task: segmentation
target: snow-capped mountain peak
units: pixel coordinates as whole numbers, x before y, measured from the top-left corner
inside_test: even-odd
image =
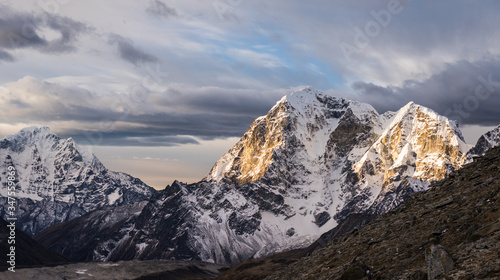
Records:
[[[18,132],[16,134],[8,135],[5,139],[10,139],[18,137],[26,137],[29,135],[31,135],[35,137],[42,138],[46,137],[48,135],[54,135],[54,134],[50,129],[49,127],[41,125],[36,125],[32,126],[23,128]]]
[[[266,116],[257,118],[239,142],[215,164],[211,171],[204,179],[213,182],[231,182],[239,184],[260,180],[275,160],[280,158],[276,155],[281,151],[290,150],[297,145],[303,147],[299,150],[305,155],[297,155],[308,161],[314,161],[304,164],[308,166],[317,165],[311,169],[317,169],[324,159],[330,136],[340,123],[347,122],[346,116],[352,116],[351,121],[363,122],[366,127],[372,127],[379,132],[378,115],[376,111],[371,105],[327,95],[317,90],[308,87],[289,94],[285,96],[273,106]]]
[[[400,178],[405,176],[425,181],[431,181],[443,179],[448,173],[459,167],[461,156],[467,152],[467,147],[459,130],[453,122],[425,107],[410,102],[396,113],[391,123],[379,138],[365,154],[362,159],[353,166],[355,172],[369,179],[364,182],[369,185],[374,183],[381,187],[400,181]],[[379,174],[384,174],[382,179]]]
[[[120,205],[145,200],[155,191],[139,180],[126,174],[107,170],[97,158],[86,150],[79,147],[71,138],[62,139],[45,126],[34,126],[22,129],[17,133],[6,137],[0,141],[0,156],[2,169],[6,171],[8,166],[15,166],[17,175],[17,184],[16,195],[23,207],[18,207],[21,229],[31,235],[36,233],[46,227],[58,222],[65,221],[105,205]],[[0,189],[0,196],[4,200],[8,193],[7,185],[3,183]],[[7,172],[0,174],[0,181],[7,182]],[[1,207],[0,211],[5,217],[5,208]]]
[[[310,105],[313,104],[315,99],[323,97],[323,93],[310,87],[306,87],[292,92],[282,98],[278,103],[283,103],[281,102],[285,101],[291,106],[300,111],[302,107],[303,108],[308,106],[306,105]]]

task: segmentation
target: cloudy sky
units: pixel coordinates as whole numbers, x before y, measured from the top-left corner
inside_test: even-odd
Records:
[[[263,114],[286,93],[300,86],[311,86],[331,94],[370,103],[380,112],[398,109],[409,101],[414,101],[460,122],[468,142],[473,143],[479,134],[500,123],[500,1],[445,0],[441,1],[379,0],[370,1],[228,0],[201,1],[187,0],[88,0],[0,0],[0,136],[14,133],[24,126],[44,124],[63,137],[72,137],[80,144],[91,150],[111,169],[128,172],[155,187],[162,187],[177,179],[187,182],[197,181],[207,173],[215,161],[234,144],[255,118]]]

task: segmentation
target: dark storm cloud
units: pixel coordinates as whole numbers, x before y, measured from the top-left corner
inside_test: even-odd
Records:
[[[54,53],[62,52],[71,51],[75,49],[73,42],[76,42],[77,36],[92,29],[80,22],[75,21],[69,18],[65,17],[52,16],[47,18],[46,22],[47,26],[56,31],[60,32],[60,38],[50,41],[44,51],[49,52],[56,52]]]
[[[75,112],[69,112],[59,115],[61,119],[83,123],[87,123],[94,127],[93,131],[100,131],[105,135],[114,135],[118,133],[120,135],[133,135],[136,133],[142,133],[141,139],[123,139],[118,142],[118,138],[107,139],[106,142],[115,141],[118,146],[131,141],[143,143],[149,141],[157,146],[164,145],[168,146],[172,144],[167,136],[188,135],[205,139],[209,139],[222,138],[236,136],[241,136],[255,118],[244,115],[217,113],[162,113],[154,112],[147,114],[125,114],[117,112],[110,112],[106,110],[96,110],[89,108],[81,108]],[[55,119],[43,114],[37,114],[40,121],[48,122]],[[153,138],[146,141],[146,137],[151,137],[154,136],[161,136],[164,138]]]
[[[110,34],[108,42],[112,45],[116,45],[118,49],[119,54],[121,58],[135,65],[138,65],[144,63],[158,62],[159,60],[157,57],[142,50],[135,46],[134,45],[133,41],[117,34]]]
[[[146,10],[147,13],[154,16],[166,18],[176,17],[178,15],[176,10],[167,6],[166,4],[161,1],[157,0],[151,0],[147,9]]]
[[[353,83],[352,87],[357,93],[356,98],[371,104],[379,111],[396,110],[411,100],[418,104],[428,107],[445,116],[457,120],[462,124],[489,125],[496,125],[500,123],[500,111],[497,106],[500,102],[500,58],[489,57],[483,60],[474,62],[462,61],[446,65],[444,70],[422,81],[406,80],[401,87],[382,87],[371,83],[359,82]]]
[[[93,123],[94,129],[65,131],[64,135],[74,138],[79,144],[86,145],[119,146],[174,146],[182,144],[196,144],[200,143],[194,137],[207,140],[235,136],[241,136],[254,119],[247,116],[216,114],[189,114],[167,113],[156,113],[135,115],[133,114],[124,116],[118,113],[111,114],[103,110],[99,112],[93,112],[97,118],[101,117],[103,119],[97,119],[78,114],[77,121]],[[73,113],[72,117],[77,117]],[[125,122],[127,124],[119,124]]]
[[[42,48],[48,45],[47,41],[39,36],[37,30],[42,23],[42,19],[34,15],[26,13],[17,13],[5,7],[0,7],[2,8],[0,20],[0,46],[4,48],[13,49],[29,47]]]
[[[161,131],[166,134],[171,135],[191,135],[207,139],[211,139],[223,137],[241,136],[255,118],[247,115],[227,114],[222,112],[202,113],[195,113],[193,110],[193,113],[165,113],[147,114],[130,116],[127,120],[149,126],[150,131],[154,130]]]
[[[4,6],[0,6],[0,47],[7,49],[32,48],[42,52],[51,53],[57,53],[73,51],[76,47],[74,46],[78,36],[91,30],[88,26],[80,22],[75,21],[69,18],[56,15],[43,14],[37,15],[29,13],[14,11]],[[59,38],[50,40],[46,39],[41,29],[49,29],[60,34]]]
[[[40,80],[30,77],[26,77],[16,82],[8,84],[6,91],[0,91],[0,105],[7,109],[0,112],[0,122],[29,123],[33,120],[43,123],[75,123],[80,129],[65,130],[61,128],[64,134],[79,139],[91,139],[94,145],[157,146],[169,146],[189,143],[194,144],[198,143],[193,137],[201,139],[212,139],[230,137],[241,137],[257,116],[265,114],[284,93],[283,91],[234,90],[221,88],[188,89],[176,88],[162,92],[148,92],[138,97],[134,92],[119,94],[111,92],[97,93],[74,86],[65,86]],[[33,96],[38,97],[34,101]]]

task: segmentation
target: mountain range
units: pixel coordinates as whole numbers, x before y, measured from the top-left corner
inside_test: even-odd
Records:
[[[266,115],[256,119],[238,143],[217,161],[209,174],[198,183],[186,184],[176,181],[162,191],[152,192],[148,202],[128,201],[120,206],[111,205],[68,222],[48,228],[35,236],[36,240],[53,251],[78,261],[112,261],[138,259],[192,259],[231,265],[253,257],[262,257],[274,253],[308,246],[332,228],[340,226],[353,215],[360,217],[353,227],[363,224],[403,203],[411,194],[428,189],[430,183],[444,178],[490,148],[499,145],[499,128],[482,137],[474,148],[469,150],[456,123],[424,107],[411,102],[396,112],[379,113],[368,104],[330,96],[311,88],[304,88],[282,98]]]
[[[221,275],[215,280],[248,280],[263,279],[268,280],[311,279],[339,280],[354,279],[401,279],[416,280],[439,279],[500,279],[500,242],[500,175],[499,171],[500,155],[500,146],[487,150],[485,155],[479,156],[459,170],[453,172],[445,179],[432,183],[427,191],[416,193],[408,198],[405,203],[378,218],[366,225],[343,235],[327,240],[324,247],[308,253],[298,250],[285,252],[262,259],[251,259],[235,266]]]

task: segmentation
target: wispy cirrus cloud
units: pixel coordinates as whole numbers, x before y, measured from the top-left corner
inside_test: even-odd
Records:
[[[232,57],[236,61],[255,66],[255,67],[272,68],[286,67],[286,65],[276,56],[272,54],[263,52],[258,52],[253,50],[247,49],[228,49],[228,55]]]
[[[55,54],[69,52],[76,50],[76,43],[80,35],[90,32],[92,28],[83,23],[64,16],[41,13],[37,14],[12,10],[8,7],[2,5],[0,11],[0,48],[2,48],[3,58],[7,58],[8,61],[14,61],[13,56],[5,50],[13,50],[26,48],[30,48],[44,53]],[[52,38],[48,38],[46,32],[51,32],[56,35]]]

